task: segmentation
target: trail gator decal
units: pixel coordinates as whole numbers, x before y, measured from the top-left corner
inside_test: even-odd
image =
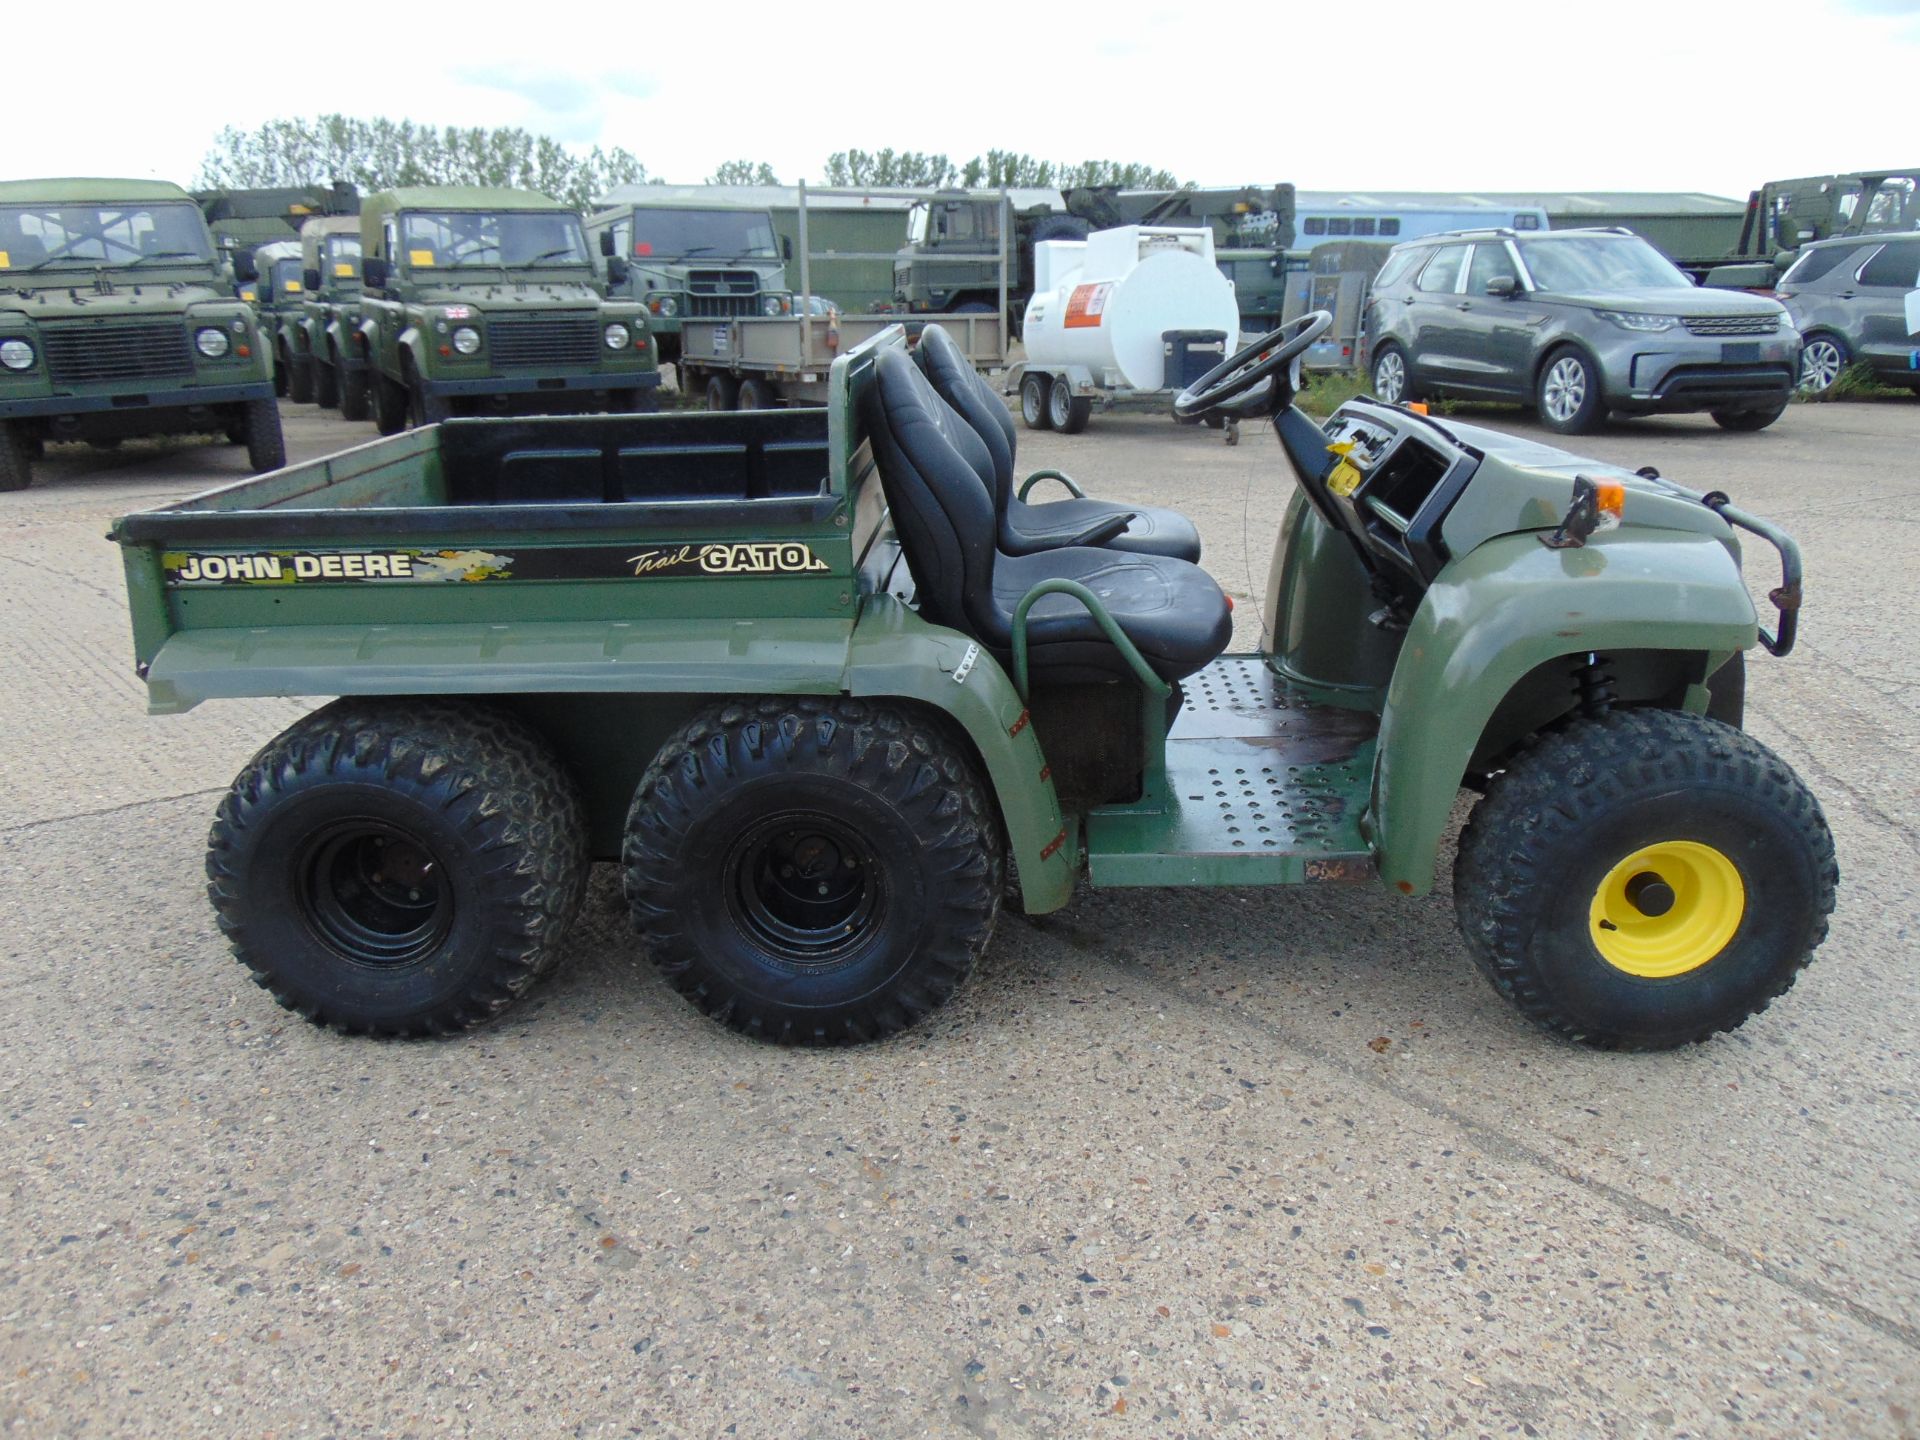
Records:
[[[167,551],[161,556],[164,582],[171,587],[274,586],[325,583],[472,583],[523,580],[634,579],[809,575],[829,573],[833,567],[804,542],[671,542],[653,546],[537,547],[505,555],[477,549],[281,550],[243,552]]]

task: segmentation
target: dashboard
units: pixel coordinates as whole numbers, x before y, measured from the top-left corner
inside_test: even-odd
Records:
[[[1441,522],[1478,467],[1479,454],[1449,437],[1441,427],[1416,415],[1374,403],[1353,400],[1340,408],[1324,425],[1333,462],[1327,476],[1325,501],[1335,512],[1332,518],[1353,537],[1370,564],[1388,583],[1417,595],[1431,582],[1450,557],[1441,534]]]

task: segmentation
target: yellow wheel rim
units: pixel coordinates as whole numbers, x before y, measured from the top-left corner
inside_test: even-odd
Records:
[[[1590,935],[1597,950],[1608,963],[1625,973],[1644,978],[1665,978],[1693,971],[1713,960],[1734,936],[1745,913],[1746,890],[1738,869],[1721,851],[1693,841],[1668,841],[1644,847],[1623,858],[1605,875],[1590,904]]]

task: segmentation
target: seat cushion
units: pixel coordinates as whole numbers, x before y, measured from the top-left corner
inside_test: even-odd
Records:
[[[1159,556],[1136,555],[1084,547],[1068,547],[1020,557],[999,556],[995,569],[994,598],[998,634],[981,636],[1002,653],[1010,653],[1012,612],[1026,593],[1043,579],[1064,577],[1091,589],[1158,676],[1172,683],[1199,670],[1223,652],[1231,637],[1231,607],[1212,577],[1192,564]],[[1070,595],[1051,594],[1038,601],[1028,616],[1030,667],[1034,681],[1060,683],[1131,676],[1131,670],[1086,608]]]
[[[1199,562],[1203,547],[1196,527],[1186,516],[1174,510],[1087,498],[1071,498],[1042,504],[1013,503],[1007,510],[1003,532],[1010,530],[1019,543],[1008,548],[1023,553],[1066,542],[1113,515],[1132,511],[1135,516],[1124,533],[1103,543],[1100,548],[1166,556],[1193,563]]]

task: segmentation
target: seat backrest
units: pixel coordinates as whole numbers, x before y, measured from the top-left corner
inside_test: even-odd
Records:
[[[922,331],[915,354],[934,389],[968,424],[982,443],[991,460],[996,512],[1004,512],[1012,493],[1016,434],[1009,411],[950,335],[938,326],[929,325]]]
[[[895,527],[918,589],[922,612],[928,619],[979,637],[982,621],[991,616],[996,523],[992,500],[973,459],[983,450],[978,436],[935,391],[921,370],[901,350],[887,349],[876,355],[876,382],[866,393],[865,422]]]

